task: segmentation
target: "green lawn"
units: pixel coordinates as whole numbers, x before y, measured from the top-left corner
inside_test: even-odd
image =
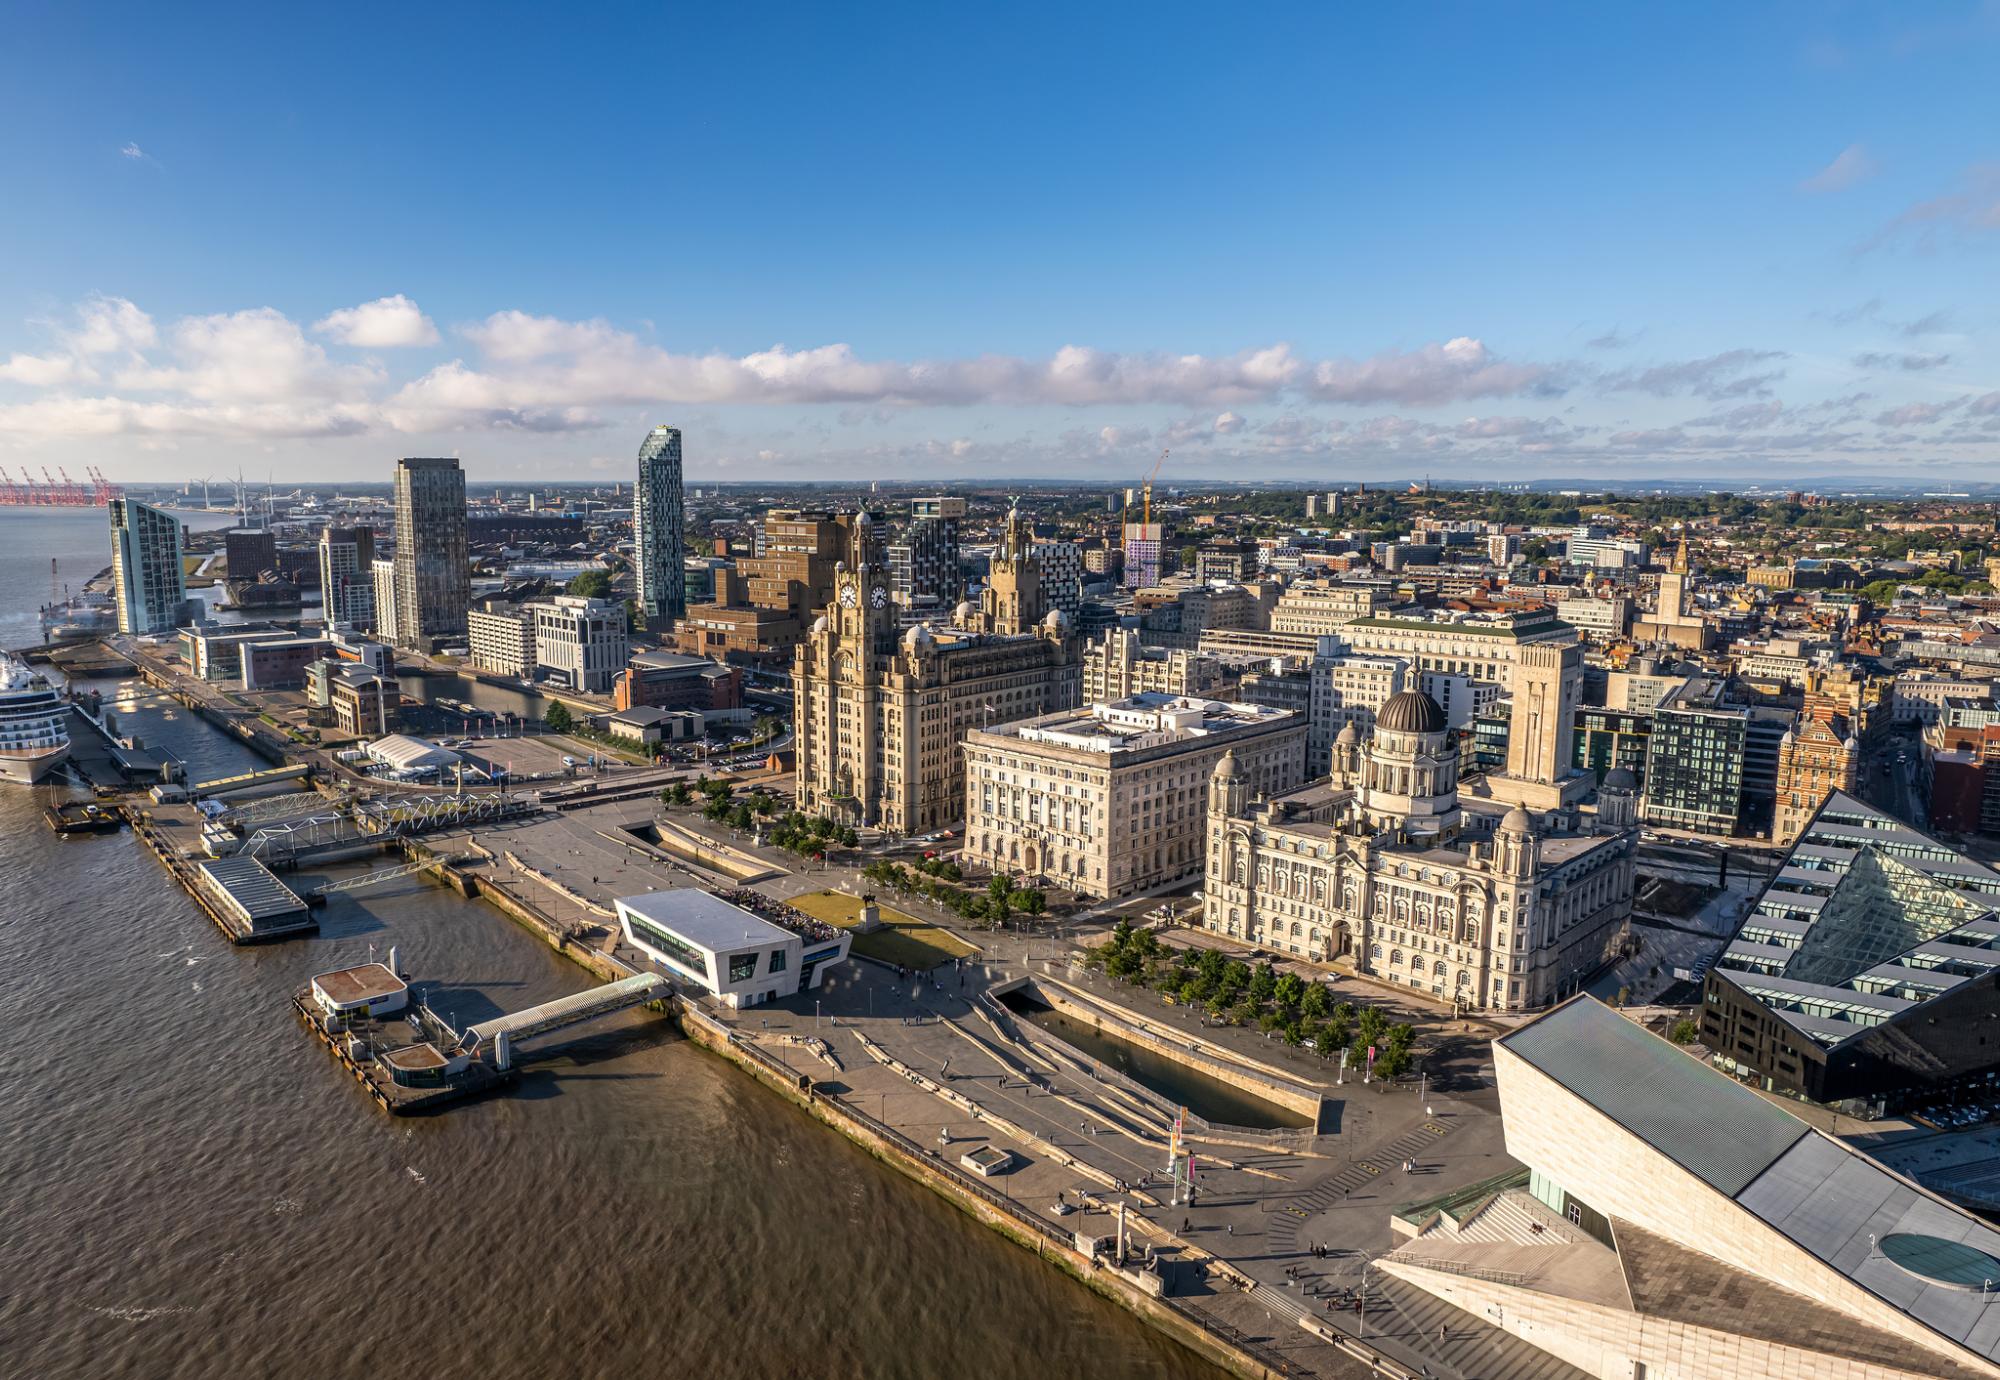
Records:
[[[855,935],[851,947],[856,953],[887,963],[925,969],[978,951],[941,927],[877,902],[883,927],[870,933]],[[858,921],[860,898],[836,891],[822,891],[789,898],[789,903],[807,914],[843,928],[850,928]]]

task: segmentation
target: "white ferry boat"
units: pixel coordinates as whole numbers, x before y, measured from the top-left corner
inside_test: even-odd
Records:
[[[0,779],[27,785],[38,781],[69,758],[68,706],[46,680],[19,659],[0,652]]]

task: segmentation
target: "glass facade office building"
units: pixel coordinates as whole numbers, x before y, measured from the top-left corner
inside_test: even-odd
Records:
[[[1728,835],[1736,833],[1741,822],[1747,728],[1746,716],[1740,711],[1663,708],[1656,712],[1648,745],[1642,800],[1642,817],[1649,822],[1703,833]]]
[[[682,454],[682,435],[678,428],[662,424],[651,431],[639,450],[634,515],[637,592],[640,614],[650,629],[684,617],[687,609]]]
[[[457,460],[450,458],[404,458],[397,463],[394,486],[396,545],[393,560],[396,641],[399,645],[431,652],[447,641],[465,641],[471,592],[464,474]]]
[[[180,522],[173,515],[133,499],[113,499],[109,504],[114,589],[120,633],[143,635],[171,631],[182,622],[186,602]]]

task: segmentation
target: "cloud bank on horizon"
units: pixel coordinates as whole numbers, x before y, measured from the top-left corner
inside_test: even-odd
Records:
[[[1181,469],[1413,461],[1445,466],[1526,457],[1576,464],[1783,455],[1835,461],[1972,460],[2000,442],[2000,390],[1971,387],[1896,402],[1873,391],[1884,382],[1946,370],[1949,352],[1863,350],[1834,366],[1852,375],[1843,391],[1790,404],[1778,398],[1798,362],[1784,351],[1739,346],[1704,356],[1606,366],[1600,358],[1516,359],[1469,335],[1357,357],[1308,358],[1283,341],[1226,355],[1119,352],[1068,344],[1041,358],[994,354],[926,360],[865,359],[844,343],[730,354],[676,352],[602,319],[568,320],[505,308],[443,332],[412,298],[401,293],[329,311],[307,325],[265,306],[158,321],[134,301],[100,295],[43,327],[44,347],[0,360],[0,439],[11,449],[123,440],[157,451],[199,444],[264,446],[372,436],[398,452],[413,440],[477,453],[480,437],[542,435],[559,455],[571,433],[614,452],[639,415],[691,407],[714,415],[725,461],[782,472],[786,464],[874,464],[884,475],[950,464],[969,476],[1003,469],[1054,474],[1080,463],[1110,466],[1163,446],[1179,449]],[[800,433],[819,440],[797,453],[763,444],[741,451],[742,416],[762,409],[832,415],[837,427],[903,422],[897,440],[841,443],[824,416]],[[954,417],[974,410],[1041,419],[1116,411],[1120,420],[979,437],[957,434]],[[1677,404],[1691,414],[1653,426],[1611,421],[1631,402]],[[1900,327],[1903,336],[1933,334],[1949,324],[1940,312]],[[1591,341],[1592,349],[1629,351],[1634,343],[1615,329]],[[1872,302],[1843,315],[1879,329],[1881,305]]]

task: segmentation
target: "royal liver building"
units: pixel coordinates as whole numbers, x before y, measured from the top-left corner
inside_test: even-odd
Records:
[[[1253,800],[1232,755],[1219,762],[1209,785],[1204,927],[1274,950],[1366,974],[1464,1009],[1512,1011],[1538,1008],[1570,994],[1613,953],[1629,916],[1634,887],[1635,803],[1629,779],[1607,778],[1594,819],[1571,805],[1535,814],[1517,805],[1460,794],[1457,747],[1442,708],[1421,691],[1405,691],[1386,700],[1367,739],[1351,724],[1338,738],[1331,777],[1268,800]]]

